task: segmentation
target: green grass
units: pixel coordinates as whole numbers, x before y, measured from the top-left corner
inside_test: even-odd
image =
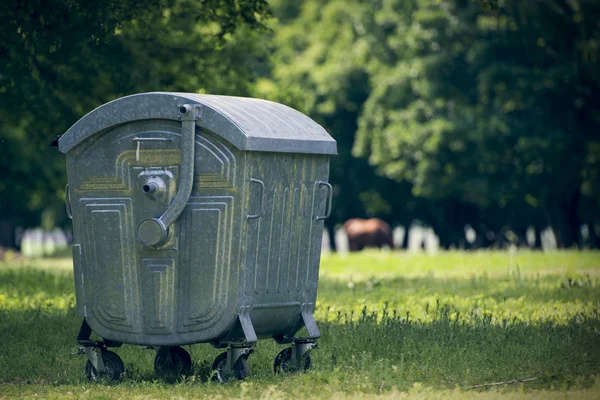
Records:
[[[84,357],[69,354],[77,348],[75,341],[80,321],[75,315],[73,285],[70,261],[58,259],[0,265],[0,398],[189,398],[292,398],[303,397],[326,398],[384,397],[439,398],[562,398],[569,396],[600,399],[600,252],[567,252],[545,253],[523,252],[453,252],[434,255],[380,252],[373,251],[350,256],[325,256],[322,261],[316,317],[322,333],[318,349],[312,353],[314,369],[307,373],[285,376],[273,376],[272,360],[281,348],[272,341],[260,341],[249,360],[253,375],[248,380],[227,385],[205,382],[210,363],[219,352],[208,345],[185,346],[192,355],[196,375],[173,385],[156,379],[153,369],[154,352],[127,345],[115,350],[123,358],[127,372],[122,382],[112,385],[89,383],[83,373]],[[535,381],[489,389],[467,390],[472,385],[535,377]]]

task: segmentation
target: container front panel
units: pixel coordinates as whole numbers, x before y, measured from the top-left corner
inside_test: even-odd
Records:
[[[252,320],[258,335],[269,336],[281,333],[296,321],[303,303],[314,303],[316,298],[322,236],[324,223],[316,220],[315,216],[324,214],[327,191],[319,181],[328,181],[329,161],[327,156],[274,153],[252,153],[248,177],[264,181],[263,207],[264,212],[260,218],[246,220],[245,226],[244,281],[242,293],[243,304],[253,309]],[[247,191],[246,201],[248,214],[261,209],[260,186],[255,184],[249,184]],[[273,309],[279,317],[273,321]]]
[[[90,138],[68,153],[67,159],[76,247],[80,256],[76,260],[77,304],[94,331],[105,338],[130,343],[169,345],[207,341],[221,335],[233,323],[237,290],[237,253],[231,247],[239,246],[239,236],[234,226],[241,212],[237,182],[243,180],[243,168],[237,168],[237,158],[244,155],[208,133],[197,131],[194,187],[188,204],[169,231],[167,243],[157,248],[142,245],[137,238],[137,227],[143,219],[160,217],[176,196],[180,162],[180,126],[177,122],[146,121],[129,124]]]
[[[173,326],[173,320],[175,308],[173,303],[175,280],[175,260],[171,258],[146,258],[142,260],[142,284],[144,288],[152,290],[153,294],[143,301],[143,311],[144,325],[147,331],[153,334],[168,334]]]
[[[178,331],[183,332],[194,332],[208,329],[219,320],[220,315],[225,311],[228,295],[230,279],[229,280],[232,242],[233,210],[234,196],[204,196],[190,198],[184,222],[184,230],[189,233],[181,242],[182,254],[187,260],[185,264],[194,267],[183,269],[181,275],[180,290],[183,299],[188,300],[181,304]]]
[[[127,332],[136,332],[138,323],[136,319],[138,299],[136,292],[129,289],[136,286],[137,281],[133,245],[130,239],[133,235],[131,198],[105,198],[101,199],[83,198],[79,202],[83,229],[81,237],[84,248],[88,250],[83,253],[85,264],[87,268],[84,273],[84,283],[86,283],[87,303],[84,312],[94,314],[99,321],[107,328]]]

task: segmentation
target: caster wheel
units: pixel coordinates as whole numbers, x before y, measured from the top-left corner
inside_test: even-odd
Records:
[[[227,383],[231,377],[241,381],[250,375],[250,371],[247,358],[248,358],[248,355],[244,355],[240,356],[233,367],[233,376],[227,376],[224,371],[225,369],[227,358],[227,352],[224,352],[217,356],[213,363],[212,368],[215,372],[212,378],[213,381],[223,383]]]
[[[156,355],[154,362],[154,370],[157,375],[165,379],[174,380],[183,375],[190,375],[192,372],[192,362],[190,354],[185,350],[177,345],[173,347],[160,347]]]
[[[299,370],[301,365],[304,371],[311,369],[311,358],[310,354],[305,354],[300,362],[300,365],[292,365],[291,361],[292,351],[292,347],[282,350],[276,357],[274,363],[274,374],[283,373],[290,373],[295,372]]]
[[[105,373],[100,374],[88,359],[85,368],[85,372],[87,376],[90,381],[98,381],[104,378],[110,381],[116,381],[120,380],[121,376],[124,371],[124,367],[123,363],[121,359],[116,353],[109,351],[103,351],[102,354],[104,364],[106,369]]]

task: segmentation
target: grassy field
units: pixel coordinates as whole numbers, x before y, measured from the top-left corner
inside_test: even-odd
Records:
[[[77,347],[75,339],[80,323],[74,312],[74,292],[70,260],[58,259],[0,265],[0,398],[36,398],[266,398],[449,398],[600,398],[600,252],[567,252],[545,253],[523,252],[453,252],[434,255],[380,252],[373,251],[351,256],[324,256],[319,287],[317,318],[322,334],[318,349],[312,353],[314,369],[306,373],[273,376],[272,360],[281,348],[272,341],[260,341],[249,360],[253,375],[246,381],[223,385],[206,381],[210,363],[219,352],[208,345],[186,346],[194,361],[194,376],[173,384],[158,380],[153,371],[154,351],[143,351],[137,346],[124,346],[115,350],[124,360],[127,374],[119,384],[89,383],[82,372],[86,357],[70,355]],[[476,385],[532,378],[536,380],[495,387],[471,388]]]

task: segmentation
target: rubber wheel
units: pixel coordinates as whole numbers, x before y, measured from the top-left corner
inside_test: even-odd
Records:
[[[225,376],[224,371],[227,359],[227,352],[224,352],[217,356],[212,364],[212,368],[215,372],[212,378],[213,381],[223,383],[227,383],[231,376]],[[233,366],[233,377],[238,380],[242,380],[250,375],[250,371],[248,361],[248,355],[241,355]]]
[[[154,362],[154,370],[157,375],[165,379],[174,380],[183,375],[190,375],[192,372],[192,362],[190,354],[185,350],[177,345],[172,347],[160,347],[156,355]]]
[[[274,363],[274,374],[283,373],[289,373],[296,372],[299,368],[295,365],[291,365],[292,348],[288,347],[280,352],[276,357]],[[303,366],[303,370],[306,371],[311,368],[311,355],[307,353],[303,356],[300,364]]]
[[[101,375],[88,359],[85,368],[85,372],[87,376],[90,381],[98,381],[104,378],[110,381],[116,381],[120,380],[121,376],[124,371],[124,365],[120,357],[116,353],[109,351],[103,351],[102,354],[103,360],[106,370],[107,371]]]

